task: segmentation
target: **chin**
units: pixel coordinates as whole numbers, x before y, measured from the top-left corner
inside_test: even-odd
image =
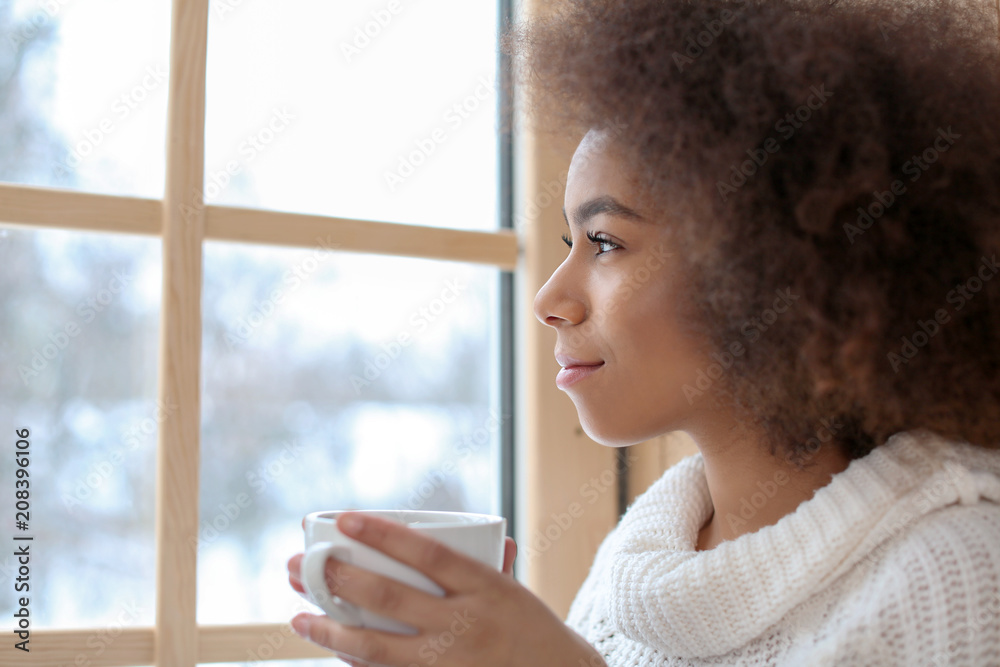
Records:
[[[574,400],[581,426],[585,433],[592,439],[603,446],[619,448],[638,444],[668,433],[684,429],[684,411],[666,402],[662,411],[651,415],[648,406],[619,406],[619,409],[609,409],[607,402],[597,406]]]
[[[656,436],[640,434],[631,429],[623,428],[624,424],[611,424],[590,418],[578,409],[581,426],[588,437],[603,446],[617,448],[629,446],[640,443]]]

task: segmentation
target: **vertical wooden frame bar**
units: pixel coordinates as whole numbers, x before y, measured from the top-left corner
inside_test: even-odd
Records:
[[[204,205],[200,199],[203,183],[206,60],[209,0],[173,0],[168,111],[166,180],[163,207],[163,287],[159,384],[160,401],[178,408],[161,424],[158,448],[156,526],[157,569],[156,576],[157,594],[155,664],[161,667],[194,667],[198,659],[198,632],[196,614],[196,585],[199,472],[202,244],[204,233]]]

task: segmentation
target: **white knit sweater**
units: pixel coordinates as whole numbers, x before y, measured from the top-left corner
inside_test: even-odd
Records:
[[[633,504],[618,526],[601,545],[591,571],[571,609],[567,622],[601,652],[610,667],[675,665],[812,666],[955,665],[1000,666],[1000,453],[913,432],[899,434],[850,466],[779,522],[704,552],[694,551],[698,532],[713,510],[700,454],[676,464]]]

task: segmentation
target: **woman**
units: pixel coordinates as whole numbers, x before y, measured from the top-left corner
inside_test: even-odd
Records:
[[[527,105],[543,123],[585,131],[570,166],[565,195],[569,255],[536,297],[535,316],[558,332],[559,385],[573,399],[586,433],[605,446],[623,446],[678,429],[692,435],[700,451],[671,469],[636,501],[602,546],[565,625],[511,577],[512,543],[501,575],[396,525],[344,518],[341,529],[428,574],[449,592],[438,600],[333,561],[327,566],[338,595],[421,629],[416,637],[398,637],[339,626],[324,617],[300,615],[292,623],[300,634],[339,653],[386,665],[891,665],[1000,665],[1000,278],[1000,132],[1000,46],[992,3],[823,3],[790,1],[578,0],[510,35],[509,42],[534,93]],[[444,651],[429,650],[457,611],[477,620]],[[291,560],[291,582],[298,590],[298,559]]]

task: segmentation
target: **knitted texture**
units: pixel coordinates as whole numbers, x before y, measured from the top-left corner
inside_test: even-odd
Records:
[[[713,510],[700,453],[673,467],[633,504],[616,529],[605,540],[569,613],[568,622],[603,655],[610,667],[676,665],[873,665],[953,665],[1000,666],[1000,452],[945,441],[924,432],[899,433],[864,457],[853,462],[793,512],[774,524],[702,552],[695,551],[698,532]],[[764,492],[753,502],[767,502]]]

